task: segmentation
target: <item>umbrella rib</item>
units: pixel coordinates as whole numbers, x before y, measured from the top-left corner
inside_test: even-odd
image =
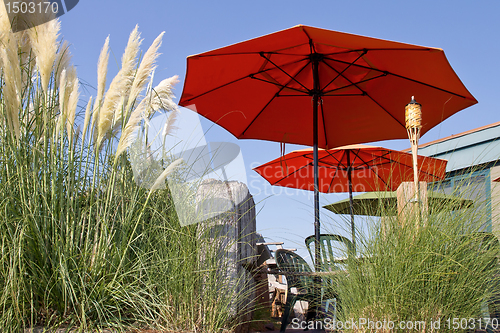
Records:
[[[366,96],[366,94],[360,93],[352,94],[352,93],[350,94],[343,94],[327,95],[325,96],[332,97],[345,97],[362,96]],[[298,95],[288,94],[283,94],[276,97],[310,97],[309,95],[303,94]],[[326,95],[322,95],[320,96],[324,96]],[[291,87],[290,89],[292,89]]]
[[[334,78],[320,90],[322,91],[324,90],[331,84],[339,77],[341,76],[344,77],[342,74],[353,65],[369,51],[365,49],[358,57],[345,68],[340,72],[339,72],[334,69],[338,74],[335,78]],[[330,65],[325,62],[322,62],[328,65],[327,66],[333,69]]]
[[[246,132],[255,121],[260,115],[267,107],[278,95],[280,91],[284,89],[284,87],[281,87],[278,91],[266,104],[259,112],[250,122],[241,133],[241,135],[240,136],[245,134]]]
[[[294,171],[288,174],[276,181],[275,182],[274,184],[277,184],[283,180],[290,177],[291,176],[295,174],[301,170],[308,167],[308,166],[312,165],[312,162],[308,163],[306,163],[306,164],[300,167]]]
[[[267,57],[265,56],[264,52],[259,52],[260,56],[267,60],[267,61],[273,65],[279,70],[289,77],[291,79],[301,86],[305,89],[309,91],[310,90],[299,81],[297,80],[287,72],[277,65]]]
[[[356,156],[354,157],[356,158],[352,159],[351,166],[352,168],[352,164],[355,160],[357,158],[362,161],[366,168],[363,168],[370,170],[387,188],[389,188],[389,184],[380,176],[379,176],[377,172],[374,171],[374,168],[363,159],[362,159],[360,155],[359,156],[360,149],[353,149],[349,151],[351,152]]]
[[[306,30],[302,30],[303,32],[307,37],[309,41],[310,54],[316,53],[316,51],[313,40],[307,32]]]
[[[332,178],[329,185],[329,188],[332,188],[334,180],[335,180],[339,171],[339,168],[337,167],[335,172],[335,176],[333,177]],[[326,150],[327,154],[336,161],[339,163],[337,164],[341,164],[341,161],[336,158],[329,150]]]
[[[186,105],[186,102],[188,102],[207,94],[217,90],[225,87],[232,84],[245,79],[248,78],[248,74],[247,76],[239,78],[216,87],[212,89],[208,90],[193,97],[186,99],[184,103],[182,104]]]
[[[410,78],[402,75],[397,74],[392,72],[379,69],[368,66],[365,66],[357,64],[352,64],[352,66],[375,71],[382,73],[384,75],[392,75],[396,77],[404,79],[420,84],[424,85],[431,88],[435,89],[454,95],[458,97],[466,98],[468,98],[464,96],[459,94],[430,84]],[[327,57],[325,59],[345,64],[351,64],[350,62],[334,59]],[[374,49],[370,49],[371,52]],[[327,64],[326,62],[323,63]]]
[[[307,91],[306,93],[302,90],[296,88],[288,87],[288,84],[292,81],[289,81],[283,85],[277,82],[279,81],[275,80],[275,82],[274,82],[270,80],[261,79],[256,77],[255,76],[259,74],[265,74],[269,75],[273,80],[274,78],[270,75],[266,73],[268,72],[275,69],[276,68],[267,68],[251,74],[248,76],[253,79],[260,80],[264,82],[267,82],[278,86],[281,87],[283,86],[291,90],[293,90],[304,93],[308,96],[309,94],[309,89],[305,88]],[[282,65],[286,65],[286,66],[294,64],[298,64],[303,61],[306,61],[306,63],[295,75],[299,74],[311,63],[309,59],[301,57],[301,60],[293,61]],[[277,69],[284,71],[282,67]],[[271,53],[274,54],[282,54],[280,53]],[[288,96],[292,96],[290,95],[285,95]],[[272,64],[275,66],[277,65]]]
[[[342,165],[341,158],[340,160],[337,158],[335,156],[330,150],[325,150],[323,151],[327,152],[328,156],[329,156],[336,161],[339,166],[340,164],[343,169],[344,166]]]
[[[362,95],[367,95],[367,93],[356,85],[367,82],[376,79],[386,76],[386,74],[381,74],[378,76],[359,81],[355,83],[350,80],[346,77],[342,75],[342,77],[351,83],[352,84],[348,85],[323,92],[323,95],[351,87],[355,87],[361,91],[362,91]],[[332,70],[336,71],[336,70],[328,65]],[[336,95],[328,95],[331,96],[338,96]]]
[[[302,90],[295,88],[289,87],[285,85],[281,84],[277,82],[272,82],[274,81],[267,80],[253,76],[256,74],[251,74],[249,77],[253,79],[268,83],[275,85],[281,88],[280,91],[285,88],[299,92],[301,92],[305,93],[297,96],[309,96],[309,91],[305,92]],[[289,96],[288,94],[287,96]]]
[[[371,156],[373,157],[369,160],[371,161],[367,161],[362,158],[359,155],[360,150],[359,150],[356,152],[352,151],[355,156],[358,157],[363,163],[359,165],[362,166],[370,167],[370,163],[374,161],[375,159],[375,157]],[[385,156],[389,154],[389,152],[387,152],[380,156],[378,156],[376,157],[387,160],[385,161],[390,163],[392,160],[389,159],[385,157]],[[381,165],[385,163],[377,163],[377,165]]]
[[[227,53],[205,54],[199,54],[188,56],[188,59],[203,58],[239,55],[248,55],[255,54],[255,51],[250,51],[246,52],[235,52]],[[426,52],[436,50],[435,48],[380,48],[370,48],[369,51],[422,51]],[[362,52],[366,48],[357,49],[347,50],[339,52],[330,53],[326,53],[323,55],[335,55],[351,53],[356,52]],[[265,51],[265,53],[270,54],[275,54],[296,56],[296,53],[289,53],[278,51]],[[296,44],[282,50],[290,49],[305,45],[306,43]],[[311,38],[306,34],[310,42]],[[323,44],[322,45],[331,46],[333,45]],[[312,45],[308,42],[310,47]]]
[[[356,150],[351,150],[351,153],[355,156],[351,163],[351,168],[356,169],[356,170],[361,169],[370,168],[369,163],[363,159],[359,155],[359,150],[360,152],[359,148],[356,152]],[[361,162],[360,165],[355,168],[352,167],[352,162],[353,164],[357,157]]]
[[[452,95],[466,99],[468,98],[464,96],[445,89],[440,88],[436,86],[429,84],[407,77],[393,73],[389,72],[386,74],[395,76],[399,78],[400,78],[413,82],[435,89],[439,90],[446,93],[452,94]]]
[[[374,103],[378,105],[381,109],[398,123],[405,128],[405,124],[401,123],[398,119],[387,110],[371,96],[365,91],[358,86],[359,84],[375,79],[385,76],[390,73],[380,71],[381,75],[354,83],[355,82],[353,82],[343,75],[339,73],[344,79],[345,79],[352,84],[350,86],[353,86],[360,90],[364,96],[368,96]],[[349,86],[345,86],[328,92],[333,92],[333,91],[347,88]],[[328,67],[337,72],[339,72],[328,64],[328,63],[324,62]],[[352,65],[356,66],[356,63]]]
[[[306,88],[304,88],[308,91],[304,91],[297,88],[289,87],[288,84],[292,81],[289,81],[285,84],[280,84],[276,81],[277,82],[274,82],[259,78],[255,77],[255,75],[264,73],[271,70],[271,68],[270,68],[263,70],[256,73],[252,73],[250,76],[251,78],[276,85],[280,87],[292,90],[303,93],[304,94],[298,95],[293,95],[289,94],[283,95],[279,95],[279,91],[276,97],[283,96],[292,97],[297,97],[310,96],[310,90]],[[301,73],[309,64],[310,66],[310,60],[304,59],[299,60],[301,61],[292,62],[296,64],[302,61],[307,60],[307,63],[303,66],[298,71],[295,75],[297,75]],[[291,63],[286,64],[289,65],[293,63]],[[283,71],[281,68],[279,69]]]
[[[374,172],[374,168],[372,168],[372,167],[368,165],[368,170],[370,170],[379,180],[380,178],[380,181],[387,187],[385,188],[389,188],[392,192],[392,189],[386,181],[375,171]]]
[[[352,151],[362,162],[363,160],[363,165],[367,165],[365,166],[370,170],[389,188],[389,184],[377,173],[373,167],[375,166],[379,166],[384,164],[386,163],[377,163],[376,165],[370,166],[369,162],[368,162],[364,160],[358,155],[359,151],[358,149],[358,152]],[[405,164],[393,159],[386,157],[392,153],[389,151],[385,151],[383,155],[376,157],[382,159],[383,159],[388,163],[395,163],[400,165],[409,166]],[[419,168],[419,173],[422,173],[429,176],[433,178],[438,178],[433,174],[420,169]],[[373,158],[372,161],[374,160]]]
[[[422,51],[426,52],[435,50],[437,49],[431,48],[424,48],[418,47],[420,48],[372,48],[366,49],[368,48],[362,48],[347,50],[339,52],[326,53],[323,55],[328,56],[333,56],[342,54],[353,53],[357,53],[367,51],[418,51]],[[329,46],[334,46],[332,45],[331,45],[323,44]],[[332,59],[330,60],[334,60],[336,59]]]
[[[253,75],[260,74],[268,71],[272,69],[268,69],[257,72],[258,73],[253,73],[226,83],[199,94],[190,98],[186,99],[184,103],[188,102],[207,94],[232,84],[250,77],[250,78],[259,80],[270,83],[275,85],[280,86],[279,84],[269,81],[253,77]],[[292,77],[282,69],[266,58],[272,64],[287,75]],[[304,92],[299,89],[290,87],[286,87],[286,88],[300,92]],[[299,72],[303,70],[310,62],[309,61]],[[243,54],[255,54],[255,52],[250,53],[240,53]],[[309,89],[308,89],[302,85],[308,92],[309,94]],[[227,55],[235,55],[233,54],[224,54]],[[262,51],[258,54],[262,55]],[[278,53],[271,53],[274,54],[280,54]],[[299,61],[305,60],[304,58]]]
[[[304,92],[299,89],[289,87],[285,85],[281,85],[273,83],[273,82],[253,77],[255,79],[274,84],[280,87],[280,88],[273,97],[266,104],[242,132],[242,136],[245,133],[254,122],[262,113],[276,97],[280,97],[280,92],[284,90],[285,88],[288,89],[294,90],[300,92]],[[303,70],[309,65],[310,61],[308,61],[298,72],[299,74]],[[288,73],[284,72],[289,76],[295,81],[297,81],[296,79],[292,77],[288,74]],[[304,96],[309,96],[305,94],[301,95],[297,95],[301,97]],[[281,68],[277,67],[279,70],[283,71]],[[295,96],[293,95],[285,95],[288,96]]]

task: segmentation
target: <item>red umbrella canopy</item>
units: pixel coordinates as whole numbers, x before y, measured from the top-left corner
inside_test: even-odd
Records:
[[[348,173],[348,168],[351,167],[352,173],[352,192],[395,191],[400,184],[405,181],[413,181],[413,169],[412,154],[379,147],[361,145],[351,145],[327,150],[319,149],[319,191],[325,193],[336,193],[349,192]],[[294,151],[253,169],[273,185],[314,191],[313,169],[313,149],[307,149]],[[418,156],[419,180],[429,182],[444,179],[447,161],[430,157]]]
[[[476,99],[470,94],[451,67],[442,49],[400,43],[299,25],[288,29],[204,53],[188,57],[185,84],[179,104],[190,108],[225,128],[238,138],[258,139],[307,145],[313,145],[313,117],[311,96],[316,96],[319,102],[318,127],[318,146],[324,148],[330,148],[348,144],[378,141],[389,139],[406,138],[404,107],[413,95],[423,107],[422,135],[434,126],[455,113],[476,103]]]

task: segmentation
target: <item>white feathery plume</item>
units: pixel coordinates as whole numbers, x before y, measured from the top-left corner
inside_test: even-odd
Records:
[[[141,45],[143,40],[140,38],[140,34],[138,30],[138,25],[136,25],[134,29],[130,34],[127,46],[122,57],[122,71],[121,75],[125,82],[125,88],[123,91],[122,95],[125,99],[124,98],[125,103],[123,104],[128,104],[128,100],[130,93],[131,88],[134,77],[137,71],[137,65],[138,57]],[[121,121],[121,117],[116,117],[119,123]]]
[[[173,172],[176,167],[184,161],[181,157],[170,164],[169,165],[160,175],[152,186],[150,190],[150,192],[152,192],[158,189],[164,185],[165,180],[169,174]]]
[[[161,45],[164,32],[162,32],[153,42],[152,44],[146,52],[137,70],[131,89],[127,109],[130,109],[131,106],[138,97],[141,91],[143,90],[148,78],[155,69],[155,62],[159,55],[158,50]]]
[[[77,75],[77,71],[75,66],[72,65],[65,68],[66,70],[66,83],[68,87],[73,87],[75,81],[78,81]],[[70,91],[67,90],[67,98],[69,95]]]
[[[131,33],[128,41],[127,46],[122,57],[122,68],[128,69],[128,72],[125,72],[126,75],[131,75],[134,70],[136,66],[136,60],[142,40],[140,38],[140,34],[138,30],[138,25],[136,25],[134,29]]]
[[[117,148],[115,156],[115,162],[121,154],[130,146],[134,139],[134,132],[140,128],[139,124],[142,119],[146,109],[146,103],[144,99],[135,109],[131,114],[129,119],[127,123],[122,131],[120,139]]]
[[[66,69],[63,69],[60,76],[59,81],[59,114],[57,117],[56,129],[55,134],[57,138],[62,127],[66,121],[66,111],[65,113],[66,105],[66,90],[67,86],[66,73],[67,73]]]
[[[120,100],[116,107],[114,114],[111,131],[111,135],[112,137],[116,135],[121,129],[122,125],[121,123],[121,119],[123,119],[123,115],[126,111],[124,110],[124,106],[126,98],[125,96],[121,96]]]
[[[67,129],[68,137],[72,137],[75,118],[78,100],[79,98],[79,82],[76,78],[73,82],[73,86],[66,105],[67,121],[66,125]]]
[[[64,112],[66,99],[66,92],[67,82],[66,78],[67,72],[64,68],[61,72],[59,80],[60,85],[59,90],[59,96],[58,94],[59,100],[59,105],[60,115],[64,116]]]
[[[10,80],[15,80],[16,88],[19,92],[21,88],[21,68],[19,60],[18,51],[18,40],[16,34],[9,32],[3,35],[4,38],[1,42],[2,48],[5,52],[3,59],[3,64],[9,64],[9,66],[4,66],[3,71],[9,71],[10,75],[6,78]]]
[[[107,71],[109,59],[109,35],[106,39],[99,56],[97,70],[97,94],[96,99],[97,103],[100,103],[105,91],[106,83]]]
[[[33,73],[33,69],[35,65],[35,61],[33,58],[31,41],[30,40],[28,32],[26,30],[16,33],[18,37],[19,50],[20,54],[20,60],[21,66],[25,69],[21,72],[22,74],[22,87],[26,87],[29,83],[29,81],[33,78],[29,75]]]
[[[3,64],[8,64],[7,66],[3,66],[4,78],[3,96],[5,99],[5,103],[7,110],[8,119],[7,121],[18,140],[20,136],[19,110],[21,106],[21,67],[19,63],[17,40],[16,36],[11,32],[5,32],[2,36],[0,56]]]
[[[60,47],[59,47],[54,63],[54,78],[56,82],[57,85],[59,85],[59,81],[60,75],[63,69],[66,69],[70,67],[71,58],[72,58],[67,41],[64,41]]]
[[[165,110],[167,111],[170,110],[174,111],[177,110],[177,104],[173,102],[174,95],[172,91],[173,90],[173,86],[179,82],[177,74],[169,78],[162,80],[154,89],[153,93],[153,97],[151,101],[151,107],[154,111]]]
[[[10,32],[11,30],[11,26],[8,14],[7,13],[5,5],[1,6],[0,7],[0,32]]]
[[[112,81],[103,101],[102,105],[99,109],[98,114],[99,117],[97,125],[97,143],[98,147],[101,145],[106,134],[113,126],[113,121],[117,107],[123,97],[127,97],[129,92],[136,63],[137,55],[141,41],[139,39],[139,34],[136,27],[129,37],[129,41],[122,58],[122,67],[118,73]]]
[[[36,61],[42,85],[43,92],[47,93],[47,91],[52,70],[57,53],[57,40],[59,35],[60,25],[59,21],[56,18],[43,24],[38,25],[32,28],[28,29],[29,36],[33,50],[36,56]]]
[[[92,118],[92,129],[96,129],[97,122],[99,119],[99,112],[104,94],[106,86],[107,70],[109,58],[109,35],[105,41],[100,53],[98,61],[97,72],[98,79],[97,86],[97,95],[94,104],[94,108]],[[98,133],[95,130],[94,133]]]
[[[73,66],[69,66],[71,67],[65,68],[61,71],[61,75],[59,79],[58,78],[59,84],[59,98],[60,108],[61,112],[64,112],[64,118],[66,121],[68,114],[68,102],[71,94],[75,85],[75,82],[78,81],[77,76],[76,68]],[[64,78],[62,74],[64,71]]]
[[[167,119],[163,128],[162,135],[162,136],[165,141],[166,136],[167,136],[177,129],[177,127],[173,125],[177,119],[178,113],[177,109],[173,111],[171,111]]]
[[[29,66],[28,73],[32,73],[31,72],[35,63],[31,58],[31,42],[29,38],[27,30],[25,30],[16,33],[18,41],[19,46],[20,60],[22,66]],[[28,77],[23,78],[23,87],[27,83]]]

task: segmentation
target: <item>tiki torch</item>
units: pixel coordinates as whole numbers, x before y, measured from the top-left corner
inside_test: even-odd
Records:
[[[421,105],[415,101],[414,96],[412,96],[411,102],[405,106],[405,111],[406,127],[408,135],[411,145],[413,160],[414,179],[415,193],[415,198],[417,205],[417,213],[418,219],[420,222],[420,199],[418,173],[417,157],[418,149],[418,144],[420,136],[421,124],[422,118]]]

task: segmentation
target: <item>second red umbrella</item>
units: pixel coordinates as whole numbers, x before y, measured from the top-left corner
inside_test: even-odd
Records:
[[[402,181],[413,181],[413,167],[412,154],[384,148],[364,145],[352,145],[331,149],[318,149],[318,190],[323,193],[338,193],[349,192],[352,240],[355,245],[355,235],[354,216],[352,208],[352,192],[395,191]],[[292,152],[253,169],[272,185],[314,191],[314,162],[312,149],[305,149]],[[422,156],[418,156],[419,179],[422,181],[431,182],[444,178],[447,164],[446,160]]]

